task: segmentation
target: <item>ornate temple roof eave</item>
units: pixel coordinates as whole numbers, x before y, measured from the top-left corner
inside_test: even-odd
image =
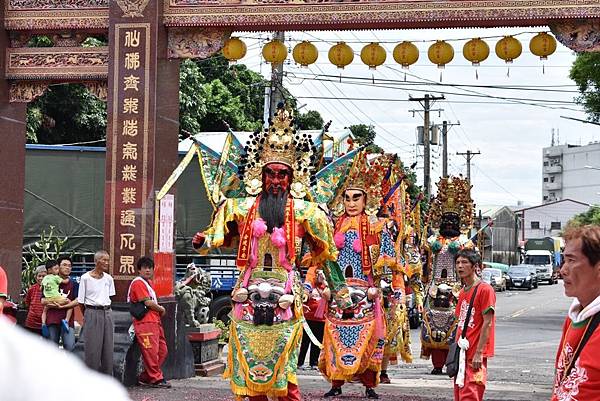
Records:
[[[71,30],[82,30],[90,32],[96,32],[101,33],[108,32],[109,26],[109,22],[108,17],[102,18],[77,19],[71,18],[58,18],[51,16],[44,18],[43,25],[37,19],[25,18],[5,18],[5,29],[9,31],[27,31],[45,33],[54,30],[58,31]]]
[[[63,83],[79,83],[82,81],[104,81],[108,82],[108,71],[105,72],[77,74],[78,75],[54,73],[42,74],[6,74],[6,80],[17,82],[22,81],[47,81],[54,80]]]
[[[354,23],[346,28],[342,28],[337,30],[391,30],[414,29],[439,29],[492,28],[531,27],[547,27],[551,21],[547,20],[540,21],[530,20],[517,20],[511,21],[501,20],[501,26],[496,19],[476,22],[470,21],[465,21],[465,24],[456,24],[455,21],[439,21],[435,23],[427,21],[420,22],[418,21],[403,21],[392,23],[366,23],[362,25],[357,25]],[[236,32],[247,32],[251,33],[266,32],[271,32],[277,29],[277,26],[260,24],[252,25],[246,25],[222,23],[201,24],[193,23],[186,23],[180,21],[176,23],[164,22],[168,28],[184,28],[189,27],[212,28],[228,30]],[[332,29],[330,27],[317,24],[301,24],[292,26],[281,24],[289,31],[304,31],[308,30],[317,31],[327,31]],[[563,19],[570,19],[566,17]]]
[[[501,17],[477,20],[469,19],[442,19],[434,21],[428,20],[401,19],[363,22],[349,21],[336,21],[337,30],[366,30],[421,29],[446,29],[521,27],[547,27],[552,22],[575,19],[575,17],[567,16],[555,16],[551,18],[533,18],[527,17],[509,19]],[[195,27],[224,29],[247,32],[260,32],[276,30],[279,25],[289,31],[316,30],[331,30],[331,24],[320,22],[304,22],[296,24],[291,24],[287,21],[278,22],[276,18],[269,21],[259,21],[250,23],[237,21],[235,16],[231,16],[231,20],[222,18],[215,19],[209,18],[202,23],[196,19],[183,19],[179,17],[165,17],[163,23],[169,28]],[[589,19],[600,19],[600,10],[597,14],[588,16]]]

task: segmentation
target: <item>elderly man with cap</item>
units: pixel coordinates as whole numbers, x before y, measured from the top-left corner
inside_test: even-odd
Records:
[[[42,280],[47,274],[47,270],[45,265],[41,265],[36,268],[34,277],[36,281],[27,291],[24,301],[25,304],[28,308],[28,314],[25,323],[25,327],[27,330],[39,335],[42,335],[42,314],[44,306],[42,305],[41,300],[43,294],[41,284]]]

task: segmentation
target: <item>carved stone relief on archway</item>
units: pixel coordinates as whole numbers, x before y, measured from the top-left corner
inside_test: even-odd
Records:
[[[578,19],[576,20],[563,20],[551,22],[549,25],[552,32],[558,40],[564,45],[577,52],[596,52],[600,51],[600,19]]]
[[[231,34],[230,30],[204,28],[170,28],[168,32],[168,58],[195,58],[204,59],[209,57],[221,50],[225,41]]]

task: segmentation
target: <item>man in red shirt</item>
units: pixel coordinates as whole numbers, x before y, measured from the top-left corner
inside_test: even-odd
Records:
[[[600,360],[597,356],[600,352],[600,329],[596,328],[585,344],[581,344],[582,339],[594,315],[600,312],[600,225],[588,225],[580,227],[569,227],[563,235],[565,241],[564,258],[564,263],[561,270],[566,296],[575,298],[569,310],[563,328],[562,336],[556,357],[555,374],[552,401],[600,401]],[[580,349],[579,357],[574,356],[578,349]]]
[[[136,338],[140,347],[145,369],[138,378],[138,384],[147,386],[168,388],[172,386],[164,380],[161,367],[165,360],[168,352],[161,320],[165,313],[165,308],[158,304],[157,298],[153,288],[151,280],[154,274],[154,263],[152,259],[144,256],[137,261],[138,276],[131,283],[128,292],[128,303],[143,303],[147,310],[144,316],[139,319],[133,318],[133,324]]]
[[[494,289],[488,284],[482,281],[477,277],[476,272],[481,266],[481,256],[477,251],[470,249],[462,249],[455,255],[455,262],[458,274],[464,285],[459,295],[455,313],[457,320],[457,331],[455,336],[456,342],[461,338],[470,302],[475,288],[477,289],[467,327],[466,338],[468,342],[463,377],[461,371],[455,379],[454,392],[455,401],[482,401],[487,379],[487,358],[494,356],[495,324],[495,305],[496,299]]]

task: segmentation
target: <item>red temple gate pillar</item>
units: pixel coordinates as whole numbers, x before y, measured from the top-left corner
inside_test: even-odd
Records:
[[[166,28],[161,24],[162,1],[150,0],[144,8],[143,1],[124,9],[116,2],[110,2],[109,48],[110,52],[108,91],[107,154],[106,168],[104,245],[110,254],[110,273],[114,276],[117,294],[115,301],[125,301],[129,281],[136,276],[135,262],[143,255],[151,256],[154,248],[154,209],[155,191],[159,190],[177,164],[177,157],[179,109],[179,60],[167,60],[167,39]]]
[[[25,170],[26,114],[26,103],[9,103],[9,82],[5,79],[6,57],[6,50],[9,46],[8,32],[4,30],[4,5],[0,9],[0,133],[2,141],[0,148],[0,177],[0,221],[0,264],[6,271],[9,282],[9,294],[17,301],[21,287],[21,280],[24,194]]]

